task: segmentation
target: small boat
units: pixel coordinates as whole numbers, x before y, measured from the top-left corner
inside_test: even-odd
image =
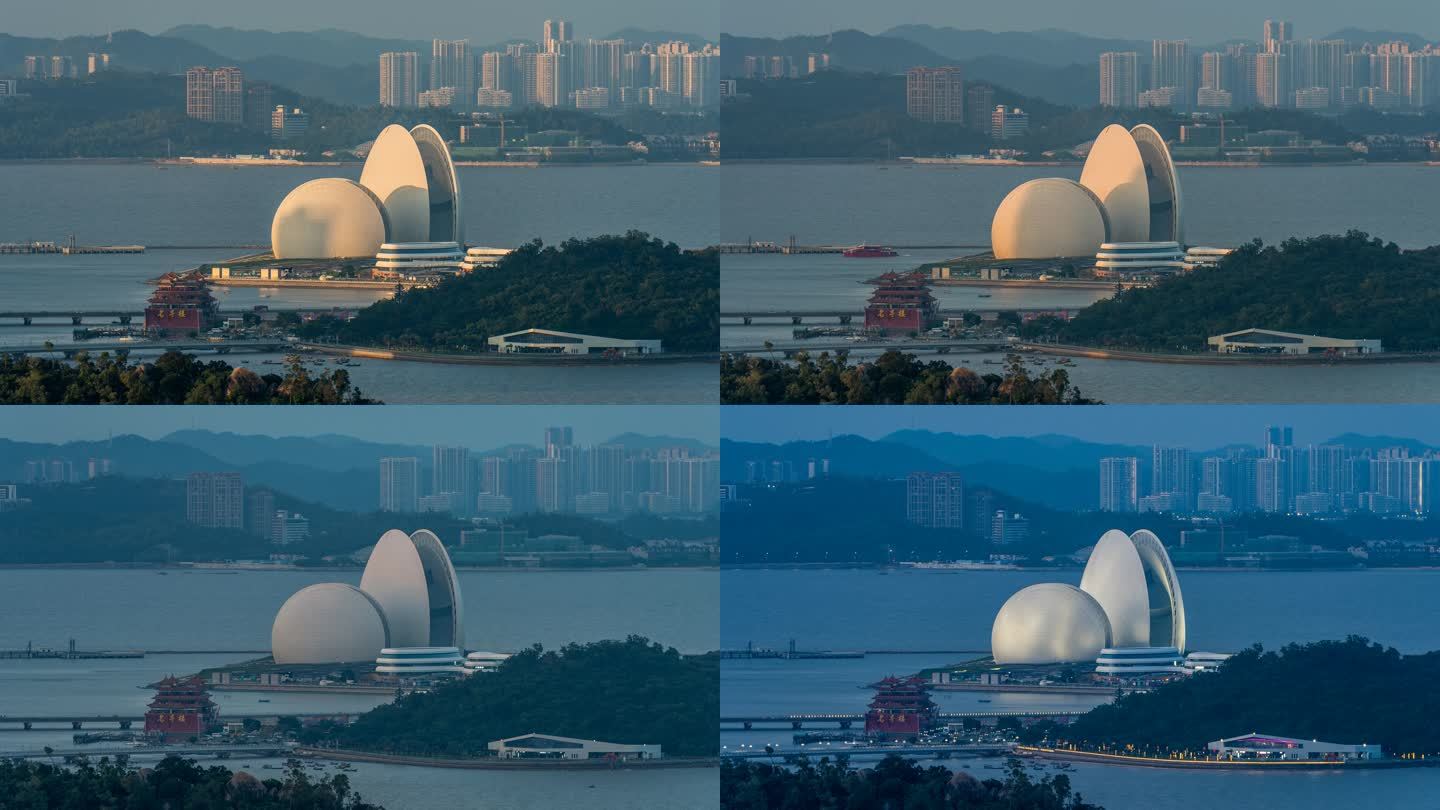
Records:
[[[261,698],[256,702],[263,703],[267,703],[271,702],[270,699],[266,698]]]
[[[846,249],[842,252],[843,257],[856,258],[890,258],[900,255],[890,247],[862,244]]]
[[[987,293],[978,293],[976,297],[983,298],[992,298],[994,294],[986,292]]]

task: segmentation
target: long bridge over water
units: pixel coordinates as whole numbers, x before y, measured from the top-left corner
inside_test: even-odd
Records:
[[[734,310],[721,312],[722,326],[728,327],[747,326],[773,326],[777,324],[767,322],[757,323],[760,319],[787,320],[793,325],[800,325],[809,321],[832,319],[843,325],[852,323],[856,317],[863,318],[864,311],[831,309],[781,310]],[[965,309],[939,309],[937,313],[942,318],[959,317],[967,313],[993,316],[1001,312],[1013,312],[1019,315],[1032,314],[1052,314],[1069,311],[1061,307],[1035,308],[1008,308],[988,306]]]
[[[75,748],[40,750],[0,751],[0,760],[60,758],[67,761],[81,757],[91,758],[124,756],[131,757],[156,756],[199,756],[210,755],[220,759],[239,758],[273,758],[291,754],[291,748],[283,744],[237,744],[197,745],[164,746],[118,749],[97,749]]]
[[[723,716],[719,719],[721,727],[751,729],[758,725],[789,727],[797,730],[809,726],[833,724],[844,730],[863,723],[866,716],[862,713],[795,713],[785,714]],[[1085,710],[1065,711],[1007,711],[942,713],[937,715],[940,722],[962,722],[968,719],[979,720],[982,724],[993,725],[1003,719],[1010,718],[1033,722],[1048,720],[1068,723]]]
[[[145,717],[137,715],[94,715],[0,715],[0,731],[26,731],[37,730],[36,726],[55,726],[61,728],[68,727],[72,730],[80,730],[87,725],[112,724],[119,730],[129,730],[136,724],[143,724]],[[280,716],[294,717],[298,719],[326,719],[347,720],[359,713],[353,712],[306,713],[284,713],[271,712],[256,714],[226,714],[224,718],[235,720],[251,719],[276,721]]]
[[[134,341],[89,341],[82,343],[23,345],[15,346],[0,344],[0,354],[27,354],[58,353],[71,357],[81,352],[96,353],[104,352],[125,353],[143,350],[193,352],[200,351],[212,351],[218,354],[227,354],[233,352],[280,352],[293,350],[294,344],[281,338],[267,339],[212,341],[199,340],[154,342]]]
[[[144,314],[143,310],[126,309],[110,309],[76,310],[46,310],[0,311],[0,326],[34,326],[36,320],[69,320],[70,325],[83,325],[87,319],[111,319],[111,323],[126,325],[137,319],[143,319]],[[266,306],[264,311],[277,312],[326,311],[327,307],[272,307]],[[217,311],[220,317],[241,317],[247,314],[256,314],[256,308],[223,310]]]
[[[1013,743],[980,743],[976,744],[935,745],[908,745],[904,746],[884,745],[850,746],[799,751],[788,749],[769,751],[762,750],[726,751],[721,752],[722,759],[740,760],[751,759],[780,759],[788,761],[804,758],[847,756],[854,757],[899,755],[906,756],[932,756],[943,759],[958,755],[979,757],[998,756],[1010,753],[1013,749]]]

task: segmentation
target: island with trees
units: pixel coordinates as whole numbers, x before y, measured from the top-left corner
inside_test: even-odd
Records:
[[[532,327],[618,338],[662,340],[665,353],[710,353],[719,350],[719,260],[715,250],[690,251],[636,230],[625,234],[569,240],[555,247],[534,239],[503,258],[497,268],[455,277],[433,287],[408,290],[371,305],[347,321],[321,316],[300,328],[301,337],[353,345],[463,354],[485,352],[487,338]]]
[[[1432,720],[1440,710],[1440,695],[1433,686],[1440,677],[1440,652],[1405,654],[1353,635],[1345,639],[1289,645],[1268,653],[1257,644],[1231,657],[1214,672],[1181,679],[1144,692],[1132,692],[1107,705],[1097,707],[1066,727],[1044,724],[1027,728],[1022,739],[1068,743],[1084,750],[1129,748],[1162,758],[1174,755],[1205,756],[1205,743],[1254,731],[1290,737],[1346,743],[1380,743],[1389,757],[1440,755],[1440,730]]]
[[[116,404],[139,405],[212,404],[256,405],[267,404],[378,404],[354,386],[344,368],[314,373],[305,367],[298,354],[287,357],[284,374],[262,374],[218,360],[202,361],[197,356],[169,350],[151,362],[134,361],[123,355],[76,353],[75,362],[0,352],[0,404]]]
[[[487,743],[531,732],[620,743],[661,745],[665,758],[715,758],[720,744],[714,726],[719,713],[719,654],[685,655],[636,635],[624,639],[572,644],[548,652],[538,644],[510,657],[494,673],[459,679],[423,692],[413,692],[363,715],[350,725],[320,723],[302,732],[301,741],[311,746],[411,758],[474,759],[492,756]]]
[[[1408,251],[1357,230],[1343,234],[1290,239],[1269,247],[1256,240],[1239,247],[1213,267],[1202,267],[1148,287],[1123,290],[1078,312],[1069,322],[1039,317],[1021,327],[1021,337],[1083,346],[1181,353],[1206,351],[1206,338],[1251,327],[1350,339],[1380,339],[1387,352],[1432,352],[1440,348],[1440,246]]]
[[[1021,355],[1007,355],[1002,374],[979,374],[966,367],[954,367],[943,361],[922,362],[916,355],[890,350],[871,361],[852,361],[847,353],[811,355],[805,351],[795,353],[793,361],[727,353],[721,361],[721,403],[732,404],[1100,404],[1085,397],[1069,380],[1068,370],[1061,368],[1032,372]]]
[[[822,758],[816,764],[804,759],[792,767],[750,762],[724,762],[721,772],[721,809],[726,810],[828,810],[832,808],[926,808],[959,810],[1104,810],[1100,805],[1087,802],[1072,787],[1065,773],[1033,779],[1018,759],[1009,759],[1004,779],[978,779],[969,773],[938,766],[925,767],[893,754],[872,767],[857,770],[845,762]]]

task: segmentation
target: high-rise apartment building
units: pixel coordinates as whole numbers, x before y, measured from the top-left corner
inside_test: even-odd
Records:
[[[968,128],[981,132],[989,132],[991,112],[995,106],[995,92],[993,86],[981,84],[972,84],[967,87],[965,105],[965,121]]]
[[[1290,57],[1282,53],[1269,51],[1256,55],[1256,103],[1263,107],[1274,108],[1293,106],[1293,88],[1291,78]]]
[[[1108,52],[1100,55],[1100,104],[1107,107],[1124,108],[1132,108],[1138,106],[1138,53],[1131,52]]]
[[[204,527],[241,529],[244,525],[245,499],[243,479],[240,473],[213,473],[203,472],[187,475],[186,500],[186,517],[188,522]]]
[[[469,469],[469,450],[461,446],[449,446],[435,445],[432,451],[433,480],[431,490],[433,494],[462,493],[467,492]]]
[[[918,120],[937,123],[965,123],[965,92],[961,69],[957,67],[914,67],[907,72],[906,91],[906,109],[909,116]]]
[[[429,89],[434,90],[447,87],[454,88],[454,98],[461,104],[467,106],[474,103],[475,95],[475,68],[468,46],[468,40],[448,40],[434,39],[432,43],[432,53]]]
[[[419,477],[419,460],[414,457],[387,457],[380,460],[380,491],[379,506],[381,511],[404,513],[414,513],[418,511],[420,490]]]
[[[1137,511],[1139,501],[1138,478],[1138,459],[1134,457],[1111,457],[1100,460],[1100,510],[1109,512],[1130,513]]]
[[[963,529],[965,496],[962,475],[952,472],[931,473],[925,472],[913,472],[907,477],[906,516],[909,523],[929,528]]]
[[[1280,52],[1284,44],[1293,40],[1293,27],[1291,22],[1267,19],[1264,23],[1263,36],[1263,43],[1264,51],[1268,53]]]
[[[204,121],[239,125],[244,123],[245,90],[243,72],[237,67],[223,67],[214,69],[199,66],[188,69],[186,79],[186,116]]]
[[[542,47],[545,52],[553,52],[563,43],[570,42],[574,39],[572,26],[569,21],[561,19],[548,19],[544,21],[542,35]]]
[[[418,56],[415,51],[382,53],[379,60],[380,80],[379,102],[382,106],[408,108],[417,107],[419,91]]]
[[[1190,66],[1187,43],[1183,40],[1153,40],[1152,45],[1152,56],[1150,90],[1173,88],[1174,107],[1185,108],[1193,103],[1191,89]]]

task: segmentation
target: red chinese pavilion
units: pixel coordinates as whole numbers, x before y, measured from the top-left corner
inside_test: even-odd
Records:
[[[182,740],[206,733],[219,722],[218,707],[209,697],[204,681],[197,676],[186,678],[177,678],[170,676],[159,682],[156,694],[145,715],[144,732],[161,736],[167,742]]]
[[[160,278],[155,291],[150,298],[145,311],[145,328],[150,331],[166,334],[177,332],[199,331],[209,327],[216,318],[216,304],[206,282],[192,275],[168,273]]]
[[[865,312],[865,327],[883,330],[888,333],[904,333],[922,331],[931,327],[937,321],[937,301],[930,292],[927,276],[921,271],[901,273],[891,271],[865,282],[876,287],[868,301]]]
[[[865,731],[867,735],[889,738],[914,738],[924,731],[934,727],[938,721],[938,706],[929,698],[927,682],[917,677],[899,678],[890,676],[875,684],[876,691],[865,717]]]

